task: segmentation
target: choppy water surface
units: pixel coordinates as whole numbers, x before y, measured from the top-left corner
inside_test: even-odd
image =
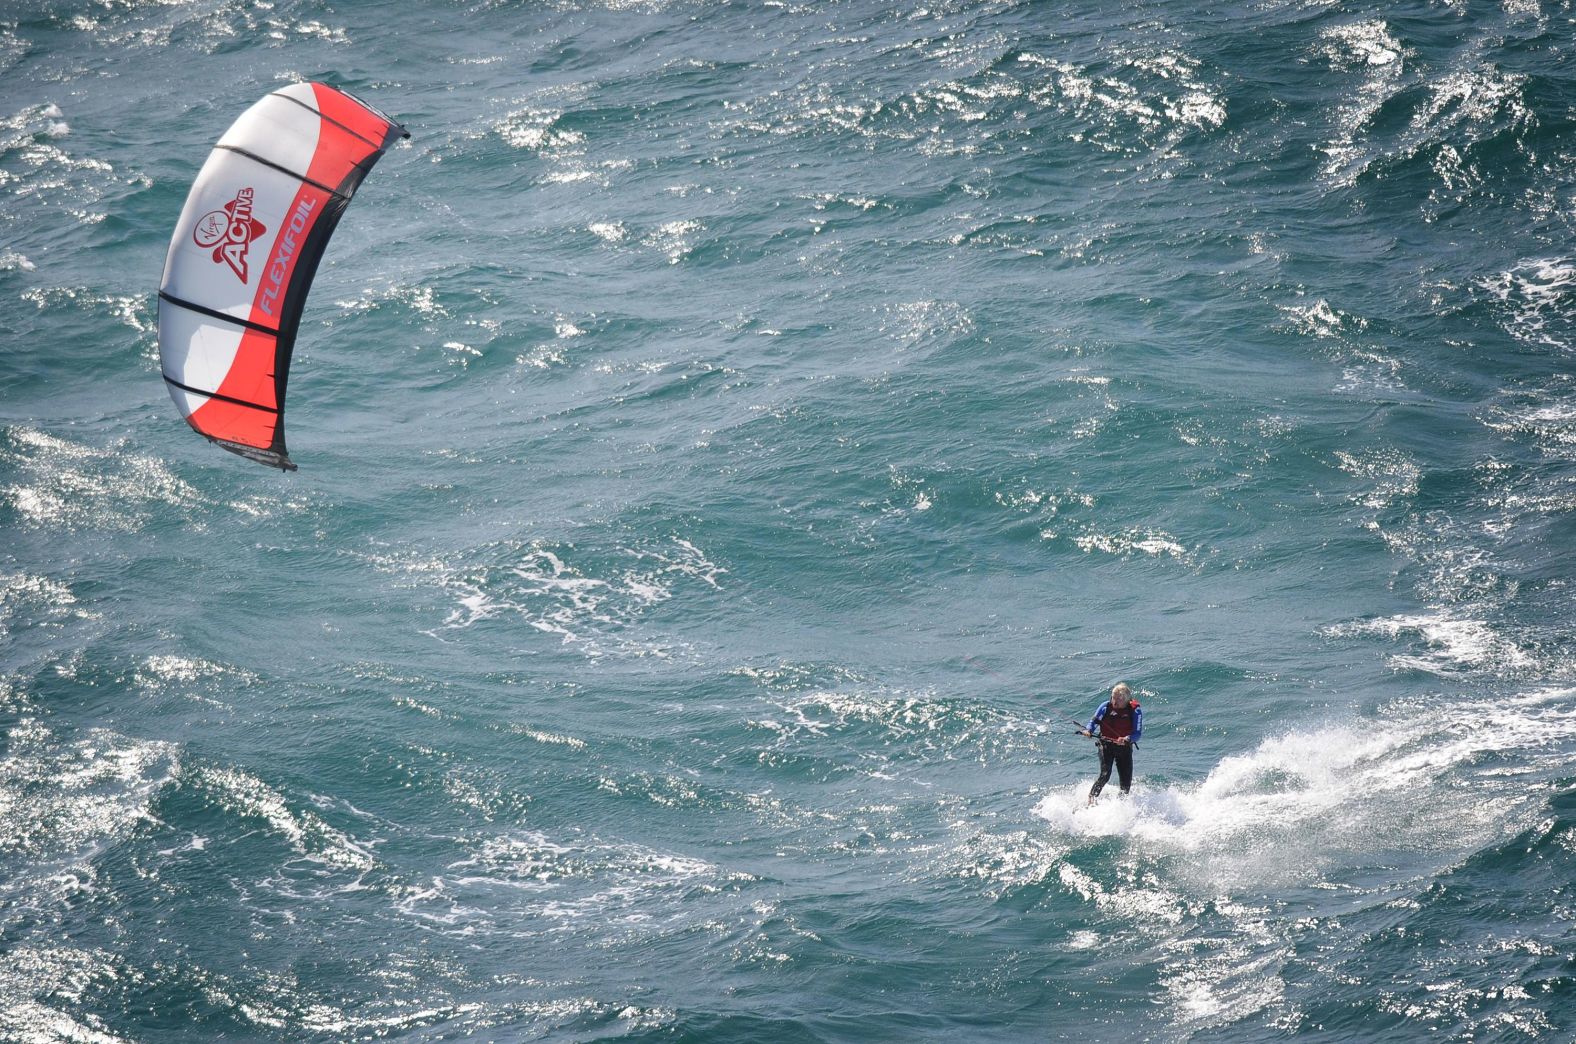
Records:
[[[0,1038],[28,1041],[399,1040],[1569,1040],[1576,1029],[1576,641],[1571,580],[1576,513],[1576,11],[1569,3],[886,4],[138,2],[21,2],[0,13]],[[347,86],[409,126],[347,212],[308,303],[290,389],[291,476],[220,453],[184,429],[158,380],[153,296],[174,217],[212,141],[257,96],[303,77]],[[1134,799],[1081,809],[1094,757],[1069,729],[1118,678],[1136,685],[1149,720]]]

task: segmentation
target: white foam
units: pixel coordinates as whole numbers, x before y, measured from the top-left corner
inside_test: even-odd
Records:
[[[1189,130],[1211,130],[1223,125],[1229,115],[1222,93],[1201,77],[1202,63],[1177,51],[1137,54],[1118,67],[1138,74],[1127,78],[1109,73],[1093,73],[1068,61],[1027,52],[1018,56],[1019,63],[1048,71],[1049,82],[1030,82],[1025,93],[1028,100],[1043,106],[1060,108],[1089,121],[1096,133],[1124,122],[1136,125],[1142,131],[1168,131],[1168,141]]]
[[[102,312],[141,335],[150,335],[156,330],[155,322],[144,298],[136,295],[105,294],[81,287],[30,288],[20,296],[43,311],[58,308],[88,312]]]
[[[1171,853],[1192,855],[1182,872],[1191,894],[1317,882],[1331,868],[1395,849],[1451,854],[1480,844],[1486,836],[1509,828],[1498,797],[1520,792],[1525,783],[1519,777],[1504,779],[1475,769],[1484,754],[1509,749],[1556,749],[1576,737],[1576,690],[1540,690],[1494,704],[1398,705],[1370,727],[1348,726],[1293,731],[1264,740],[1252,751],[1223,758],[1200,783],[1146,789],[1141,778],[1130,799],[1112,793],[1110,786],[1095,807],[1085,807],[1087,783],[1076,783],[1044,796],[1033,810],[1063,838],[1125,837],[1154,856]],[[1396,798],[1423,792],[1435,798],[1428,803]]]
[[[692,240],[695,234],[704,230],[704,225],[695,220],[677,220],[665,223],[642,238],[642,244],[665,253],[670,264],[677,264],[688,256],[692,248]]]
[[[1392,40],[1376,35],[1358,50],[1365,63],[1365,80],[1337,117],[1342,133],[1323,148],[1329,158],[1322,172],[1340,185],[1349,185],[1379,157],[1409,158],[1453,138],[1479,139],[1495,132],[1497,124],[1529,127],[1535,119],[1522,94],[1529,77],[1505,72],[1480,59],[1443,72],[1424,82],[1429,95],[1415,109],[1407,128],[1386,140],[1363,142],[1381,108],[1411,86],[1411,79],[1401,73],[1406,50],[1400,48],[1397,60],[1384,60],[1393,49]],[[1444,188],[1458,190],[1476,183],[1480,174],[1468,164],[1453,168],[1447,163],[1440,173]]]
[[[1005,835],[981,834],[970,839],[950,854],[948,871],[958,878],[979,880],[989,895],[998,896],[1015,888],[1041,883],[1056,873],[1071,846],[1061,838],[1048,838],[1026,831],[1016,831]]]
[[[1356,66],[1399,66],[1402,62],[1405,51],[1398,39],[1392,34],[1386,22],[1378,19],[1331,27],[1320,34],[1318,49],[1337,68],[1350,68]]]
[[[1405,87],[1404,65],[1410,53],[1393,35],[1384,20],[1370,20],[1330,28],[1321,34],[1316,49],[1338,71],[1360,71],[1362,78],[1352,96],[1340,105],[1335,118],[1339,134],[1321,148],[1327,158],[1321,173],[1341,185],[1351,184],[1382,151],[1380,146],[1360,143],[1360,138],[1382,106],[1396,93]]]
[[[431,320],[452,318],[451,313],[437,298],[435,289],[430,286],[415,284],[391,284],[384,286],[364,289],[359,297],[343,299],[334,302],[340,308],[357,314],[371,312],[388,305],[406,308],[422,318]]]
[[[561,111],[528,107],[510,112],[494,126],[494,131],[511,147],[539,152],[551,155],[565,155],[578,154],[585,140],[584,134],[557,126],[563,115]]]
[[[1122,557],[1129,556],[1135,552],[1156,557],[1168,557],[1184,562],[1190,561],[1190,555],[1186,547],[1169,534],[1156,530],[1130,530],[1125,532],[1107,534],[1103,533],[1085,533],[1072,538],[1074,544],[1086,553],[1102,553]]]
[[[293,32],[297,35],[316,39],[327,43],[344,44],[350,41],[346,31],[343,27],[330,27],[316,20],[305,21],[277,22],[270,20],[270,25],[276,25]]]
[[[1335,457],[1342,471],[1361,478],[1375,480],[1370,490],[1353,498],[1358,504],[1377,509],[1387,508],[1398,499],[1410,499],[1418,492],[1422,469],[1409,455],[1397,450],[1370,450],[1359,454],[1337,451]]]
[[[1333,338],[1341,336],[1347,329],[1358,330],[1366,329],[1367,321],[1332,308],[1327,301],[1322,298],[1310,305],[1276,305],[1277,309],[1288,316],[1293,326],[1301,333],[1323,338]]]
[[[1476,285],[1498,300],[1508,310],[1504,324],[1508,333],[1525,343],[1546,345],[1563,349],[1576,345],[1576,303],[1572,300],[1576,282],[1576,262],[1562,257],[1529,259],[1494,277],[1481,280]]]
[[[535,729],[524,725],[509,725],[509,731],[526,737],[538,743],[564,746],[577,750],[583,750],[587,748],[586,741],[572,736]]]
[[[140,530],[158,506],[173,506],[194,511],[215,506],[213,501],[178,476],[161,460],[124,451],[120,446],[99,447],[75,442],[30,427],[6,428],[0,443],[0,462],[11,466],[12,485],[0,487],[0,497],[7,499],[26,525],[70,530],[96,528],[126,531]]]
[[[1452,72],[1430,83],[1430,96],[1426,105],[1414,115],[1412,123],[1415,128],[1427,128],[1435,138],[1442,129],[1462,123],[1482,125],[1503,113],[1518,122],[1532,119],[1521,96],[1522,89],[1528,81],[1527,75],[1506,73],[1489,64]]]
[[[1576,403],[1559,400],[1551,401],[1548,393],[1539,392],[1526,397],[1528,401],[1497,406],[1481,421],[1490,429],[1526,438],[1547,453],[1568,454],[1568,447],[1576,446]]]
[[[96,980],[112,980],[118,977],[112,958],[107,953],[59,946],[13,945],[0,964],[0,1038],[20,1044],[130,1044],[127,1040],[102,1029],[99,1019],[92,1015],[73,1016],[45,1002],[78,1001]]]
[[[608,178],[594,170],[581,167],[550,172],[540,179],[540,183],[548,185],[561,184],[573,184],[585,182],[594,182],[605,187],[608,183]]]
[[[611,638],[634,622],[649,607],[668,601],[682,584],[695,580],[717,590],[727,570],[710,561],[696,545],[675,535],[668,538],[615,549],[621,560],[601,576],[586,576],[572,560],[580,555],[573,546],[533,540],[510,563],[466,570],[440,563],[429,569],[442,587],[458,593],[458,607],[451,609],[439,629],[428,633],[441,638],[443,631],[462,630],[490,620],[517,618],[533,629],[556,636],[592,656],[604,655],[610,646],[641,655],[669,656],[664,647]]]
[[[942,741],[955,740],[972,727],[984,724],[995,717],[989,709],[941,698],[934,692],[914,693],[903,691],[870,690],[852,691],[817,690],[774,703],[788,717],[774,726],[788,734],[802,733],[818,736],[845,731],[860,726],[871,726],[896,738],[923,743],[926,736]]]
[[[1176,1021],[1191,1030],[1220,1026],[1239,1021],[1254,1013],[1283,1002],[1287,990],[1280,973],[1290,955],[1292,947],[1255,938],[1253,922],[1245,922],[1242,929],[1223,937],[1207,937],[1173,945],[1174,957],[1165,964],[1161,977]]]
[[[5,637],[18,620],[29,626],[45,621],[56,623],[72,618],[91,618],[93,614],[80,607],[78,601],[67,585],[50,578],[21,573],[12,574],[0,573],[0,638]]]
[[[1442,610],[1425,614],[1403,614],[1388,618],[1358,621],[1327,627],[1324,633],[1331,637],[1376,636],[1395,638],[1412,635],[1421,639],[1429,648],[1425,654],[1397,654],[1392,661],[1398,666],[1444,675],[1455,674],[1460,668],[1488,668],[1518,671],[1535,666],[1535,659],[1485,621],[1459,617]]]
[[[0,759],[0,848],[33,853],[39,860],[87,851],[107,839],[117,837],[148,816],[148,806],[157,790],[170,780],[175,769],[174,750],[169,744],[128,739],[106,730],[90,730],[83,739],[65,742],[39,720],[25,717],[8,733],[5,758]]]
[[[881,307],[880,332],[907,347],[932,338],[961,336],[973,331],[975,323],[967,308],[956,302],[932,300],[920,300]]]
[[[309,811],[292,809],[284,795],[254,775],[237,768],[201,767],[189,772],[190,781],[208,791],[219,806],[238,816],[260,820],[302,857],[338,869],[359,872],[369,871],[376,862],[367,848]]]
[[[654,918],[651,911],[664,906],[671,895],[754,880],[752,875],[726,872],[705,860],[625,842],[608,842],[592,837],[553,837],[539,830],[486,838],[474,854],[451,864],[444,875],[403,897],[398,907],[412,917],[468,931],[489,930],[496,919],[513,934],[526,925],[529,934],[558,934],[569,932],[643,934],[683,931],[690,919]]]

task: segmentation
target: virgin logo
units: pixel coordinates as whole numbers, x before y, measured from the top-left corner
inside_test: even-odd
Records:
[[[212,259],[217,263],[226,263],[244,283],[248,280],[247,256],[251,243],[266,232],[265,225],[252,218],[253,188],[246,187],[238,190],[236,197],[221,209],[208,212],[197,221],[193,231],[194,242],[201,247],[213,249]]]

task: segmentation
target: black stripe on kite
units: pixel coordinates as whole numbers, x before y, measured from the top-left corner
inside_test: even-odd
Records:
[[[225,150],[244,157],[264,166],[280,172],[305,184],[310,185],[326,193],[345,199],[334,189],[283,166],[240,147],[223,144],[219,144],[214,148]]]
[[[281,413],[279,409],[232,397],[213,391],[192,387],[178,381],[165,374],[163,378],[167,383],[186,392],[277,415]]]
[[[160,299],[177,307],[221,321],[278,338],[278,331],[247,319],[244,319],[182,299],[161,290],[158,295]]]

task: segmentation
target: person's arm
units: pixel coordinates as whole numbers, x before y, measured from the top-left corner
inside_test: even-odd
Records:
[[[1134,710],[1133,731],[1129,739],[1130,744],[1136,746],[1142,738],[1142,710],[1140,706],[1135,706]]]
[[[1098,736],[1099,732],[1099,725],[1106,713],[1109,706],[1108,702],[1101,704],[1090,721],[1086,731],[1092,736]]]

